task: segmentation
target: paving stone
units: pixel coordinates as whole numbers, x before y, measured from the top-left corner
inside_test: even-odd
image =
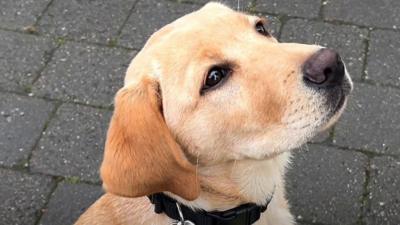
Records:
[[[335,20],[346,21],[356,23],[361,25],[370,26],[376,26],[388,28],[400,28],[400,1],[396,0],[382,0],[378,1],[374,0],[325,0],[325,6],[323,11],[324,17],[331,20]]]
[[[286,42],[297,42],[309,44],[317,44],[335,49],[340,53],[346,64],[346,66],[353,79],[360,79],[362,75],[365,45],[364,40],[368,32],[353,26],[341,25],[336,25],[319,22],[312,22],[299,19],[294,19],[288,21],[283,28],[281,37],[281,41]]]
[[[308,150],[303,150],[295,154],[292,167],[288,172],[287,180],[288,194],[288,199],[295,217],[300,220],[309,221],[315,223],[348,225],[355,223],[359,215],[361,206],[360,202],[363,190],[363,186],[365,178],[364,170],[367,160],[365,156],[360,153],[339,150],[335,148],[313,145],[308,145]]]
[[[46,7],[50,0],[0,0],[0,26],[5,28],[12,29],[22,29],[27,26],[33,25],[36,21],[37,18],[42,12]]]
[[[357,83],[354,91],[349,100],[348,106],[345,112],[339,121],[335,129],[334,142],[338,145],[353,148],[371,150],[382,153],[400,154],[400,141],[399,137],[400,123],[400,119],[399,115],[400,109],[400,91],[395,89],[374,86],[365,84]]]
[[[400,34],[396,32],[388,31],[375,31],[371,33],[369,52],[368,55],[367,74],[367,78],[381,83],[395,85],[400,86],[400,63],[399,65],[400,57],[400,44],[398,40],[400,39]]]
[[[129,18],[121,34],[119,43],[125,46],[136,48],[141,48],[149,37],[153,33],[165,25],[186,14],[201,8],[197,5],[191,4],[178,3],[166,1],[150,0],[145,1],[139,1],[136,6],[132,14]]]
[[[34,224],[38,211],[44,206],[46,199],[51,190],[51,178],[38,175],[30,175],[15,171],[0,169],[0,220],[0,224],[9,225],[27,225]]]
[[[52,98],[68,100],[90,104],[101,105],[111,105],[114,96],[116,92],[122,85],[126,70],[133,56],[133,52],[124,49],[103,47],[69,42],[56,51],[50,64],[46,67],[38,81],[34,84],[33,92],[38,95]]]
[[[30,98],[4,93],[0,95],[0,129],[1,133],[0,138],[0,165],[11,167],[22,163],[26,163],[27,158],[39,137],[44,126],[50,115],[50,114],[54,107],[52,104],[39,99]]]
[[[85,210],[101,196],[103,192],[101,186],[97,186],[85,184],[78,184],[60,183],[52,195],[49,203],[46,210],[45,210],[41,220],[40,225],[56,225],[73,224]]]
[[[13,32],[4,31],[0,31],[0,89],[22,91],[28,87],[41,67],[45,66],[46,55],[54,46],[52,42],[45,38]]]
[[[399,179],[400,175],[400,160],[386,157],[372,159],[372,168],[371,179],[369,188],[371,192],[370,196],[371,208],[367,215],[366,220],[366,225],[396,225],[400,224],[400,193],[399,189],[400,183]]]
[[[86,1],[78,0],[67,1],[63,0],[55,0],[44,15],[39,24],[39,32],[43,32],[49,35],[56,36],[67,37],[80,40],[85,40],[106,43],[112,38],[116,36],[120,28],[123,24],[136,0],[115,0],[111,1],[97,0]]]
[[[313,18],[318,17],[320,9],[321,1],[319,0],[257,0],[255,6],[256,11],[260,11],[277,14],[282,14],[292,16],[298,16],[302,17]]]
[[[38,145],[38,148],[33,151],[31,162],[32,171],[36,171],[48,174],[70,177],[77,177],[83,180],[95,182],[99,181],[98,171],[103,154],[103,149],[105,141],[105,136],[111,112],[107,111],[79,105],[65,104],[60,107],[57,112],[55,117],[50,123]]]

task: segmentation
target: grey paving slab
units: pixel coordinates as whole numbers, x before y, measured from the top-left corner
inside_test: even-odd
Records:
[[[262,11],[276,14],[280,14],[292,16],[298,16],[302,17],[313,18],[318,17],[321,5],[321,0],[257,0],[254,8],[257,11]]]
[[[37,218],[37,214],[44,205],[47,197],[50,193],[52,184],[51,178],[38,175],[30,175],[15,171],[0,169],[0,220],[0,224],[9,225],[33,225]]]
[[[308,150],[303,150],[295,154],[292,167],[289,171],[287,177],[288,197],[293,213],[297,219],[305,221],[310,221],[314,223],[333,224],[348,225],[353,224],[357,221],[360,211],[363,186],[365,179],[364,168],[367,162],[367,158],[360,153],[342,151],[336,148],[312,145],[308,145]]]
[[[13,32],[3,31],[0,30],[0,89],[21,91],[27,88],[37,74],[38,70],[45,65],[46,55],[55,45],[48,39],[40,37]]]
[[[38,145],[38,148],[33,151],[33,155],[31,161],[31,170],[53,175],[72,177],[77,177],[83,180],[95,182],[99,182],[98,171],[103,154],[103,150],[107,128],[111,112],[107,111],[79,105],[65,104],[60,107],[57,112],[55,117],[49,124]]]
[[[188,13],[196,10],[200,8],[199,5],[193,4],[178,3],[174,2],[153,0],[147,0],[138,2],[132,14],[129,18],[126,25],[122,31],[119,42],[120,45],[136,48],[142,48],[145,42],[150,36],[150,35],[163,26]]]
[[[42,96],[53,98],[98,105],[111,105],[114,96],[116,92],[122,85],[126,70],[132,58],[134,53],[124,49],[103,47],[68,42],[56,51],[51,62],[42,73],[42,75],[33,87],[33,93]]]
[[[319,22],[314,22],[298,19],[292,19],[285,24],[282,31],[281,41],[286,42],[297,42],[311,44],[316,44],[335,49],[340,53],[346,64],[348,70],[351,76],[356,79],[360,79],[363,73],[362,68],[364,57],[364,51],[365,45],[364,40],[367,35],[367,31],[353,26],[341,25],[336,25]]]
[[[4,93],[0,95],[0,129],[1,133],[0,138],[0,165],[10,167],[23,163],[26,163],[28,157],[40,135],[54,107],[52,104],[39,99],[35,99],[16,95]]]
[[[325,6],[323,12],[326,19],[333,20],[337,20],[351,22],[367,26],[376,26],[388,28],[400,28],[400,1],[396,0],[361,0],[325,0]]]
[[[381,83],[395,85],[400,86],[400,63],[399,65],[400,57],[400,33],[396,32],[388,31],[378,31],[380,30],[371,32],[369,51],[368,55],[367,74],[367,78]]]
[[[381,157],[373,159],[372,164],[371,179],[369,187],[371,192],[370,194],[371,208],[367,214],[366,221],[366,225],[396,225],[400,224],[400,190],[399,192],[400,183],[399,179],[400,175],[400,160],[387,157]]]
[[[400,141],[399,137],[400,123],[400,119],[399,115],[400,109],[400,90],[389,88],[380,87],[364,84],[356,83],[354,92],[350,98],[348,106],[345,112],[339,121],[335,129],[334,143],[341,146],[352,148],[370,150],[382,153],[400,154]]]
[[[50,201],[41,218],[40,225],[66,225],[73,224],[85,210],[101,196],[103,192],[101,186],[97,186],[85,184],[71,184],[63,182],[64,183],[60,183],[55,191],[52,195]]]
[[[0,27],[11,29],[22,29],[27,26],[33,25],[36,21],[38,17],[46,7],[50,0],[0,0]]]
[[[75,39],[106,43],[112,38],[116,36],[123,23],[129,14],[129,12],[136,0],[115,0],[111,1],[95,0],[87,1],[75,0],[71,1],[59,0],[55,0],[43,16],[39,24],[39,32],[54,36],[68,37]]]

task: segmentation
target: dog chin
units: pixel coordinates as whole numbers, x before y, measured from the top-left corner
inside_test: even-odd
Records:
[[[333,126],[339,119],[343,112],[346,107],[347,103],[347,96],[343,96],[339,101],[338,106],[332,110],[331,115],[332,115],[322,127],[321,126],[320,132],[323,132],[327,130]]]

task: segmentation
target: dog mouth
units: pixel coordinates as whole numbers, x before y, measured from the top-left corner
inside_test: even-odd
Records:
[[[344,105],[345,101],[347,97],[347,96],[342,89],[339,92],[339,98],[335,107],[333,107],[332,112],[332,113],[334,116],[337,112],[341,110]]]
[[[346,79],[342,82],[344,83],[339,87],[338,94],[338,100],[336,105],[333,109],[333,113],[335,114],[343,108],[345,104],[346,100],[350,94],[352,90],[352,85],[350,80]]]
[[[333,124],[339,117],[345,106],[346,101],[352,90],[352,86],[349,80],[345,80],[342,85],[334,87],[328,93],[324,93],[326,94],[326,102],[325,104],[327,108],[327,113],[325,117],[326,124]],[[335,118],[337,119],[332,119]]]

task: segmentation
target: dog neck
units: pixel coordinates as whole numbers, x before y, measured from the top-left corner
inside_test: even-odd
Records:
[[[283,176],[285,171],[285,167],[289,159],[289,153],[283,153],[273,158],[262,160],[252,160],[248,159],[244,160],[227,162],[215,165],[198,165],[198,171],[201,189],[200,197],[193,201],[187,201],[177,196],[169,194],[180,202],[188,206],[201,209],[208,211],[219,210],[227,210],[246,203],[255,203],[259,205],[264,205],[272,196],[276,187],[283,184]]]

